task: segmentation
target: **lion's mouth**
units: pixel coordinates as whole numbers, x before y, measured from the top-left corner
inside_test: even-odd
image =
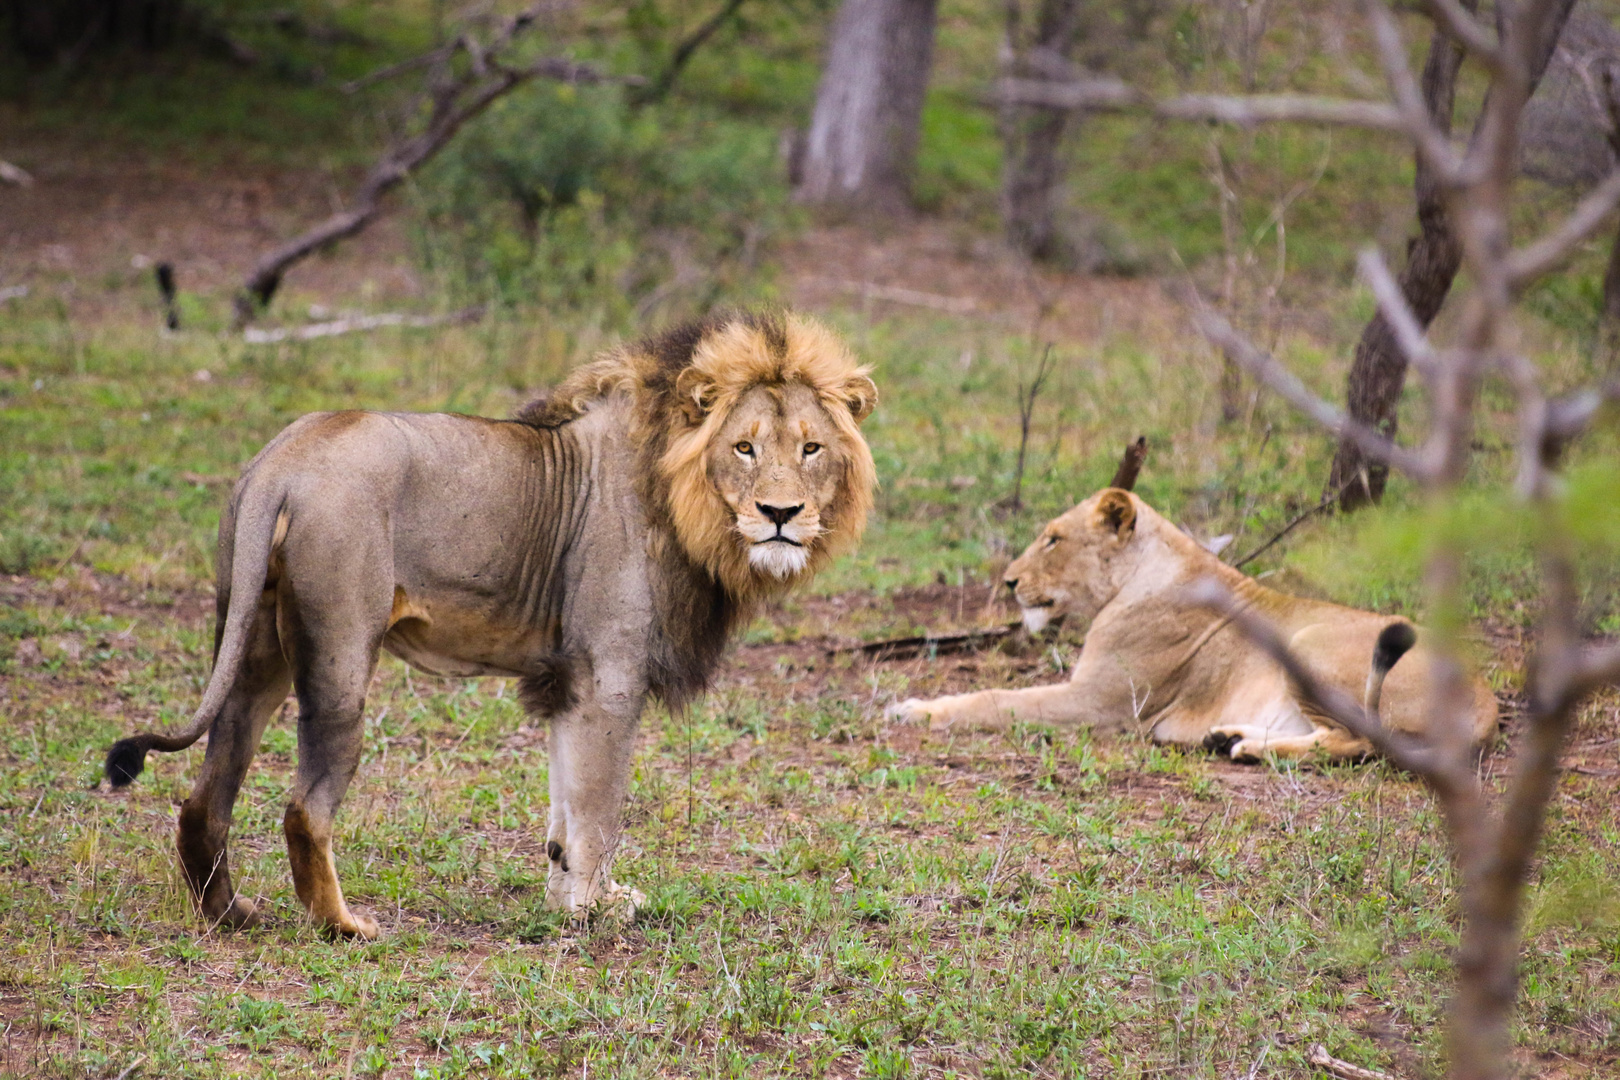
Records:
[[[781,543],[790,545],[794,547],[804,547],[802,543],[788,536],[778,533],[778,534],[763,541],[755,541],[760,544]]]
[[[1042,632],[1052,621],[1053,615],[1054,602],[1048,601],[1043,603],[1032,605],[1021,605],[1021,614],[1024,627],[1029,634],[1036,635]]]

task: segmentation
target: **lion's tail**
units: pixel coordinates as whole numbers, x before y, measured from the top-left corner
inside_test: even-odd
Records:
[[[1395,664],[1416,644],[1416,634],[1412,624],[1402,621],[1390,624],[1379,634],[1373,654],[1364,692],[1364,707],[1369,715],[1377,717],[1384,680]]]
[[[200,705],[186,728],[174,734],[147,732],[119,740],[109,750],[105,764],[106,777],[115,789],[129,784],[143,771],[146,755],[151,750],[172,752],[190,747],[207,730],[223,706],[247,649],[249,632],[264,587],[285,496],[280,484],[256,490],[251,480],[242,492],[235,527],[228,605],[215,662]]]

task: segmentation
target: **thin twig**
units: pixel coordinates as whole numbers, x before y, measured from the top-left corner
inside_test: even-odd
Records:
[[[1506,268],[1512,287],[1521,290],[1542,276],[1556,269],[1575,251],[1577,247],[1601,226],[1620,203],[1620,170],[1616,170],[1583,198],[1576,208],[1564,221],[1529,245],[1514,252],[1506,258]]]
[[[1318,503],[1301,512],[1271,537],[1253,551],[1232,563],[1233,568],[1240,568],[1258,557],[1288,535],[1295,527],[1316,514],[1333,505],[1351,484],[1360,480],[1360,476],[1354,476],[1342,484],[1337,490],[1325,495]]]

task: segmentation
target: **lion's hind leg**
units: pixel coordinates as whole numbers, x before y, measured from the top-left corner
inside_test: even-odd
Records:
[[[280,614],[283,640],[290,643],[299,706],[297,774],[283,823],[296,894],[314,922],[338,936],[374,939],[380,931],[376,921],[350,910],[338,880],[332,848],[335,814],[358,767],[363,744],[363,713],[366,694],[392,607],[392,581],[382,568],[371,568],[337,552],[324,552],[324,558],[310,560],[325,569],[313,578],[311,596],[295,596],[284,582]],[[299,581],[291,571],[283,581]]]
[[[1300,759],[1319,752],[1334,760],[1358,760],[1371,754],[1374,748],[1365,740],[1337,726],[1317,724],[1309,734],[1279,734],[1275,730],[1254,726],[1228,725],[1213,729],[1205,741],[1205,746],[1234,760],[1256,762],[1269,755],[1280,759]]]
[[[272,592],[262,599],[251,628],[248,650],[227,699],[211,725],[202,769],[190,796],[182,804],[178,819],[177,846],[183,872],[202,913],[212,927],[243,928],[258,920],[255,903],[236,894],[228,862],[228,840],[234,803],[268,722],[287,695],[291,680],[277,634]]]

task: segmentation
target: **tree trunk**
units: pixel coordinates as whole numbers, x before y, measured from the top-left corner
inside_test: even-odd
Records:
[[[1462,250],[1446,219],[1443,192],[1436,176],[1418,155],[1414,188],[1421,233],[1409,243],[1407,263],[1399,276],[1400,289],[1421,326],[1428,327],[1441,309],[1461,263]],[[1351,417],[1393,438],[1398,428],[1398,407],[1408,363],[1382,313],[1375,313],[1359,339],[1347,384],[1347,408]],[[1370,460],[1349,440],[1339,442],[1323,497],[1337,498],[1339,510],[1347,512],[1381,499],[1387,481],[1387,466]],[[1462,47],[1438,29],[1434,33],[1422,75],[1422,87],[1426,105],[1436,125],[1448,134],[1451,128],[1456,79],[1463,56]],[[1533,58],[1528,91],[1532,94],[1551,57],[1574,0],[1560,0],[1559,9],[1549,24],[1549,34]],[[1471,13],[1477,10],[1479,0],[1462,0]]]
[[[65,61],[102,42],[129,44],[146,49],[161,48],[174,37],[184,9],[181,0],[8,0],[9,19],[15,44],[24,57],[35,62]]]
[[[1073,111],[1051,107],[1004,104],[1000,118],[1004,152],[1001,206],[1004,228],[1009,242],[1030,258],[1059,261],[1065,255],[1063,238],[1056,229],[1056,215],[1066,173],[1059,151]],[[1006,6],[1006,35],[1004,75],[1021,78],[1073,79],[1079,75],[1071,62],[1081,20],[1082,0],[1041,0],[1033,41],[1026,48],[1022,40],[1021,17],[1017,0],[1009,0]]]
[[[832,25],[828,53],[804,149],[799,199],[812,204],[840,205],[857,210],[888,212],[908,209],[921,115],[930,70],[937,0],[845,0]]]

